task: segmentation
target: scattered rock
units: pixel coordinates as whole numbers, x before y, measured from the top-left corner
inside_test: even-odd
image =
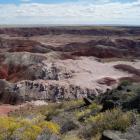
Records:
[[[109,130],[105,130],[103,133],[101,140],[139,140],[140,138],[140,122],[138,121],[137,120],[136,124],[127,129],[127,131],[123,133],[118,131]]]
[[[116,134],[117,132],[110,130],[106,130],[105,132],[104,130],[101,140],[123,140]]]
[[[63,134],[64,133],[70,132],[69,131],[77,129],[79,127],[72,121],[68,121],[64,123],[61,129],[61,133]]]

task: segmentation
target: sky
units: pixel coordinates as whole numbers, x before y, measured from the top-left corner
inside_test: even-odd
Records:
[[[118,25],[140,25],[140,0],[0,0],[0,24],[23,24],[21,25],[28,24],[39,24],[52,25],[50,24],[56,25],[60,24],[65,25],[75,24],[88,25],[113,25],[111,24]]]

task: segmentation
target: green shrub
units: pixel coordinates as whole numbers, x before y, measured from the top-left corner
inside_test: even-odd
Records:
[[[140,88],[139,86],[136,90],[136,93],[140,94]]]
[[[62,105],[64,109],[68,109],[80,106],[84,104],[84,103],[83,99],[78,99],[78,100],[64,101],[62,104]]]
[[[121,82],[120,85],[121,86],[126,86],[124,87],[131,85],[131,82],[127,80],[125,80]]]
[[[97,111],[102,109],[102,106],[96,103],[93,103],[90,105],[85,109],[81,110],[76,110],[75,113],[76,116],[79,120],[79,118],[84,116],[89,113],[92,113],[90,112],[97,110],[95,111],[99,112]]]
[[[127,128],[132,124],[133,116],[132,112],[123,112],[119,109],[112,109],[114,110],[109,110],[105,112],[101,113],[97,114],[99,115],[94,116],[90,116],[86,121],[92,124],[92,128],[94,136],[95,135],[101,133],[105,130],[112,130],[125,131],[126,129]]]
[[[76,111],[75,112],[76,117],[78,120],[81,116],[82,117],[87,114],[91,112],[91,110],[89,109],[84,109],[86,110]]]
[[[89,109],[94,110],[98,110],[102,109],[102,105],[100,105],[96,103],[92,103],[89,107]]]
[[[62,140],[82,140],[76,135],[72,134],[68,134],[64,136],[63,136]]]

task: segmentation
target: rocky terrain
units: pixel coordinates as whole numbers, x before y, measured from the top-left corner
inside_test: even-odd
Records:
[[[67,102],[73,100],[79,100],[83,99],[86,104],[86,109],[89,110],[93,110],[87,106],[93,103],[93,98],[100,98],[95,102],[103,107],[97,111],[105,113],[104,112],[117,106],[116,112],[124,113],[123,110],[127,111],[135,109],[126,104],[124,105],[120,95],[121,91],[119,89],[118,97],[116,97],[116,92],[111,95],[107,92],[113,91],[124,81],[139,83],[140,81],[140,27],[96,27],[88,26],[82,27],[16,27],[0,28],[0,104],[0,114],[6,115],[11,111],[17,110],[28,102],[28,103],[36,101],[50,103],[55,102],[53,104]],[[61,121],[64,114],[69,115],[74,115],[73,112],[68,113],[64,111],[61,116],[51,119],[57,123],[61,123],[57,119]],[[76,123],[80,127],[80,131],[83,131],[82,126],[77,119]],[[82,139],[91,139],[91,136],[86,136],[82,135]],[[107,131],[103,137],[106,140],[107,135],[114,132],[109,132]],[[135,108],[139,111],[139,106]],[[87,116],[88,117],[89,112],[86,112]],[[37,139],[41,140],[42,136]],[[117,137],[121,137],[120,133]],[[81,116],[83,121],[84,116]],[[122,110],[119,110],[120,106]],[[103,134],[103,131],[99,132]],[[75,133],[80,133],[76,131]]]
[[[120,79],[127,78],[131,79],[135,81],[139,81],[139,72],[140,64],[139,60],[140,52],[140,47],[139,28],[119,27],[77,27],[79,28],[71,27],[63,27],[33,28],[1,28],[0,31],[0,77],[2,86],[0,90],[1,94],[0,98],[2,103],[10,103],[14,104],[19,103],[22,101],[35,100],[53,100],[51,101],[59,100],[83,98],[90,94],[97,95],[105,92],[106,89],[117,85]],[[117,66],[128,65],[124,70],[123,70]],[[136,69],[138,72],[131,70],[129,72],[129,66],[133,69]],[[114,62],[115,59],[119,61]]]
[[[17,140],[15,139],[44,140],[77,140],[123,140],[121,139],[130,140],[139,140],[140,134],[139,130],[140,126],[140,120],[139,116],[140,108],[140,100],[139,96],[140,90],[140,83],[132,83],[127,81],[123,81],[119,86],[112,90],[109,90],[103,94],[96,97],[91,95],[83,100],[76,100],[66,101],[54,103],[49,103],[46,105],[40,104],[39,106],[34,104],[28,103],[13,111],[8,114],[8,117],[0,117],[0,121],[4,123],[0,123],[0,130],[4,133],[0,133],[0,137],[4,138],[8,137],[8,139],[12,139]],[[6,131],[2,130],[6,129]]]

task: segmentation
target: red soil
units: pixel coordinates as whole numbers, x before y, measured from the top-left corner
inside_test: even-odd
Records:
[[[135,75],[140,76],[140,69],[137,69],[129,65],[123,64],[118,64],[120,65],[115,65],[114,68],[124,71],[126,71],[130,73]]]
[[[7,79],[8,77],[8,66],[6,65],[1,65],[0,70],[0,79]]]
[[[106,77],[97,81],[99,84],[103,84],[109,86],[111,86],[117,83],[118,82],[114,79],[109,77]]]
[[[125,77],[118,79],[121,81],[128,80],[126,81],[136,82],[140,82],[140,69],[137,69],[129,65],[123,64],[118,64],[120,65],[115,65],[114,68],[124,71],[128,72],[129,73],[133,74],[133,76],[131,77]]]
[[[0,115],[4,115],[5,116],[9,114],[7,113],[9,113],[16,110],[18,108],[15,106],[9,105],[3,104],[5,105],[0,105]]]
[[[4,65],[4,64],[0,66],[0,79],[5,79],[9,81],[16,82],[22,79],[24,75],[23,76],[24,70],[27,68],[24,66],[12,66]]]

